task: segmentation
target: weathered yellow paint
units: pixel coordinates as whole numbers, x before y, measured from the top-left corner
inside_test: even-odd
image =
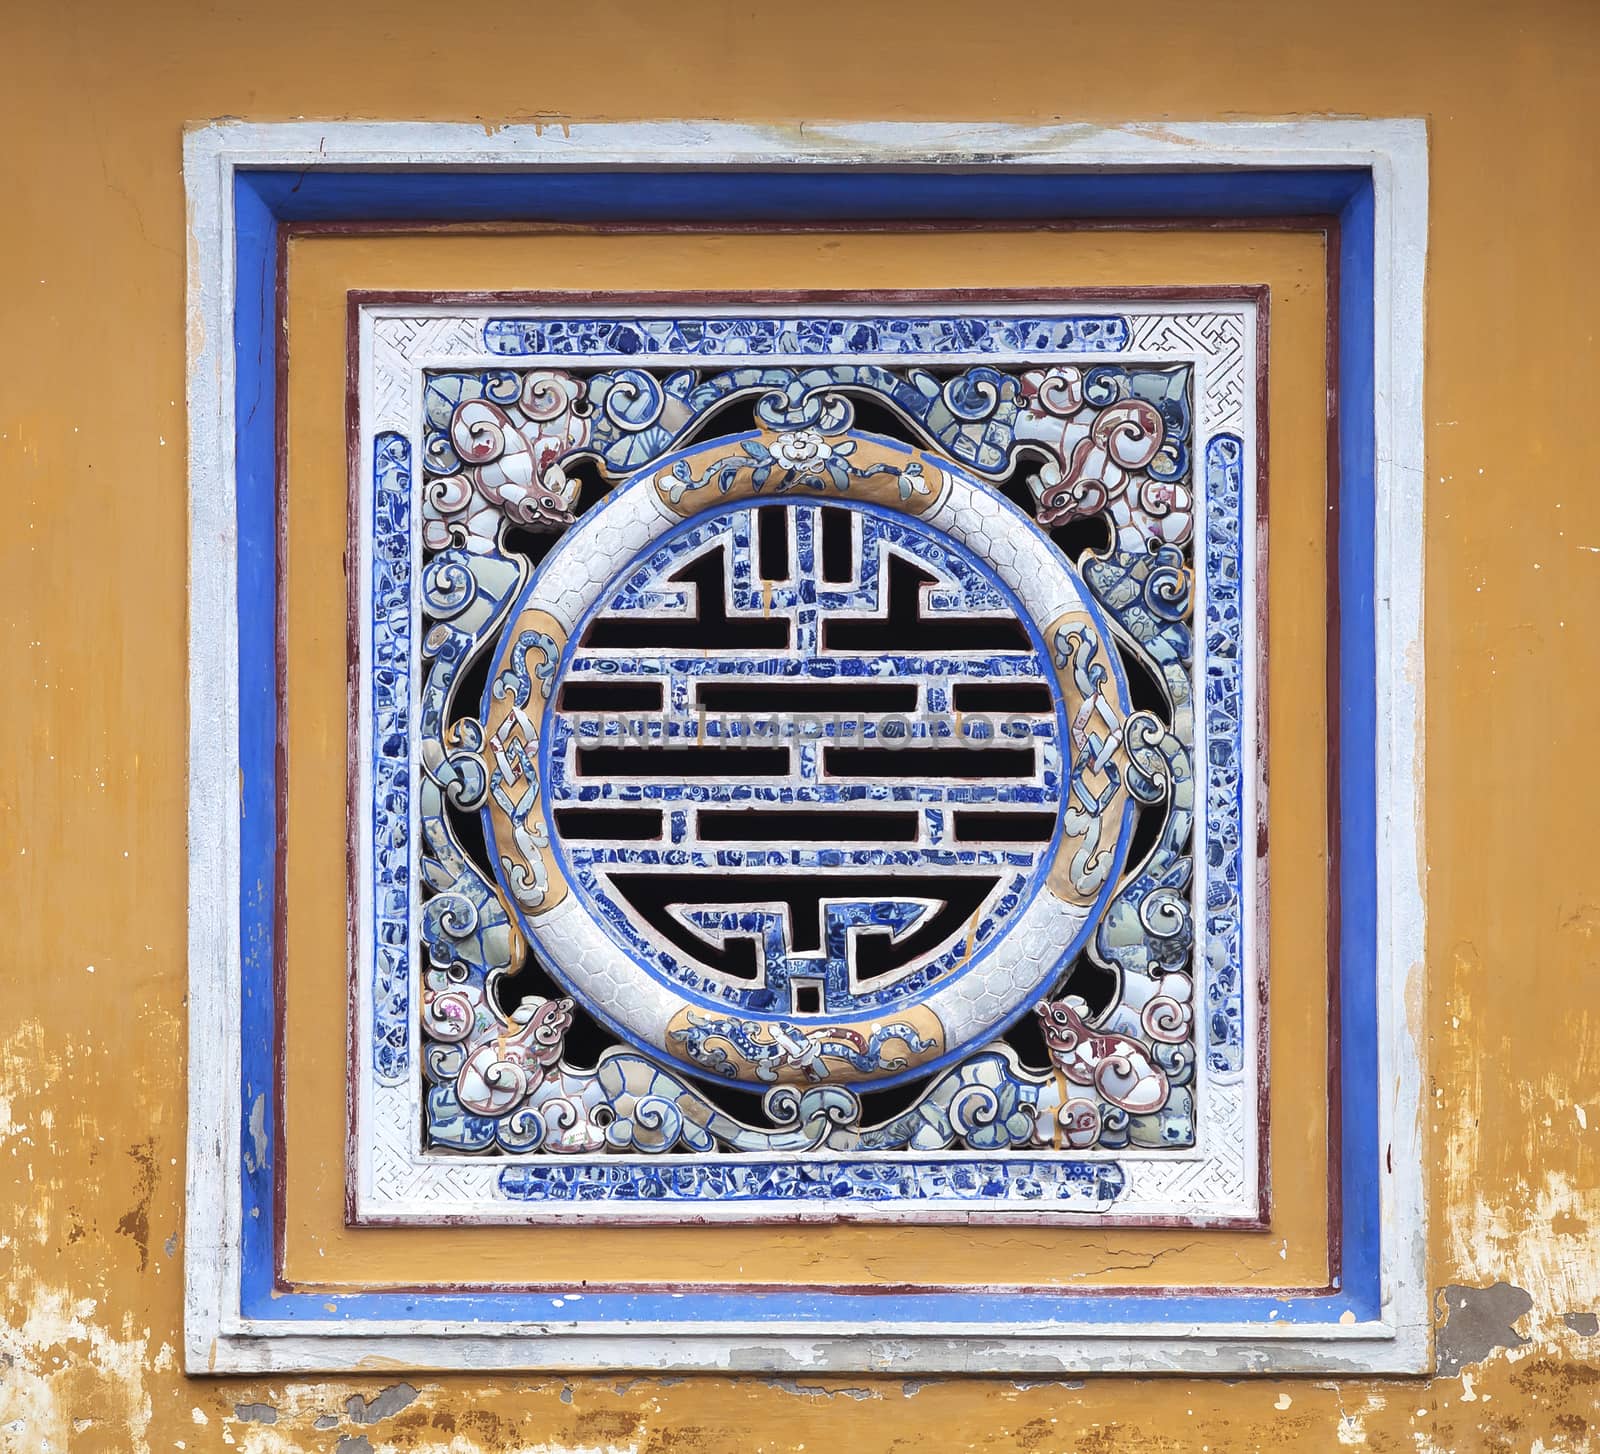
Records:
[[[1018,233],[591,236],[498,231],[490,236],[302,237],[292,241],[287,282],[291,366],[287,425],[289,562],[288,1049],[295,1068],[286,1105],[289,1183],[286,1265],[291,1278],[319,1285],[460,1280],[464,1244],[481,1276],[514,1283],[536,1265],[573,1280],[672,1281],[680,1265],[716,1282],[921,1283],[937,1278],[961,1282],[1323,1286],[1327,1278],[1326,1162],[1325,775],[1297,769],[1296,751],[1325,742],[1325,264],[1323,239],[1312,233]],[[547,290],[1086,285],[1263,282],[1272,288],[1272,629],[1273,633],[1271,838],[1274,848],[1273,960],[1286,968],[1273,985],[1275,1213],[1271,1230],[1194,1237],[1141,1229],[1087,1235],[1071,1228],[775,1229],[477,1229],[467,1245],[458,1233],[344,1228],[342,1195],[343,1125],[326,1110],[339,1102],[344,1062],[327,1054],[327,1026],[343,1014],[346,673],[341,559],[345,540],[345,357],[348,290],[515,289],[533,277]]]
[[[1594,608],[1600,597],[1600,499],[1584,431],[1595,382],[1596,11],[1586,1],[1509,7],[1482,0],[1259,6],[985,8],[933,0],[915,8],[815,0],[802,13],[706,2],[466,12],[405,0],[231,8],[66,0],[7,13],[0,454],[8,513],[0,779],[10,1022],[0,1044],[1,1273],[0,1444],[21,1451],[274,1450],[788,1450],[796,1448],[1188,1449],[1584,1450],[1599,1403],[1599,1219],[1600,899],[1593,848]],[[1428,1020],[1432,1043],[1432,1282],[1526,1289],[1521,1348],[1477,1351],[1456,1376],[1424,1380],[1091,1380],[1067,1383],[486,1378],[186,1380],[178,1369],[183,1106],[184,1046],[184,540],[181,123],[217,115],[416,116],[507,122],[713,114],[791,124],[834,117],[1057,119],[1064,108],[1089,121],[1317,113],[1424,114],[1432,123],[1432,239],[1428,328]]]

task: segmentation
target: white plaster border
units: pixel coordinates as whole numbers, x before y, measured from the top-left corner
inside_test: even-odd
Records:
[[[1319,120],[1301,122],[1022,127],[897,123],[771,128],[705,122],[509,127],[488,137],[476,125],[433,123],[218,123],[187,134],[190,475],[189,1084],[185,1344],[190,1373],[352,1369],[368,1359],[410,1368],[609,1369],[1061,1374],[1106,1371],[1424,1373],[1431,1364],[1421,1112],[1425,1037],[1422,826],[1423,314],[1427,228],[1427,136],[1417,120]],[[552,1297],[551,1318],[519,1323],[259,1319],[240,1316],[240,1146],[239,727],[233,353],[235,169],[793,169],[862,166],[1067,172],[1370,167],[1374,184],[1375,616],[1377,693],[1379,1121],[1383,1301],[1380,1320],[1310,1326],[1291,1322],[1086,1324],[982,1325],[579,1323]]]
[[[412,1024],[411,1069],[403,1089],[385,1084],[372,1068],[373,916],[371,862],[371,617],[364,609],[357,636],[362,700],[356,790],[357,904],[354,1135],[356,1217],[371,1224],[580,1222],[589,1225],[662,1220],[663,1205],[653,1202],[572,1203],[516,1202],[496,1189],[504,1165],[549,1163],[549,1153],[459,1156],[423,1153],[418,1143],[425,1091],[417,1023]],[[1245,441],[1240,542],[1245,618],[1256,620],[1257,364],[1258,302],[1227,297],[1138,302],[1092,297],[1067,302],[977,302],[971,308],[929,303],[694,305],[699,316],[892,316],[932,311],[980,311],[987,316],[1119,314],[1133,325],[1129,343],[1119,350],[848,355],[849,361],[895,366],[979,362],[1001,368],[1118,363],[1185,363],[1196,370],[1193,437],[1196,561],[1206,560],[1209,487],[1204,462],[1211,438],[1230,432]],[[1217,1073],[1196,1055],[1198,1141],[1188,1150],[1141,1147],[1077,1152],[1075,1160],[1117,1162],[1128,1181],[1110,1209],[1057,1212],[1060,1220],[1095,1229],[1167,1219],[1177,1226],[1202,1227],[1254,1220],[1260,1208],[1259,958],[1266,953],[1255,871],[1246,871],[1240,889],[1244,956],[1242,1068]],[[485,353],[482,328],[488,318],[569,318],[571,304],[381,302],[357,308],[359,436],[359,600],[370,601],[373,446],[382,432],[404,434],[417,461],[423,458],[422,398],[426,374],[436,369],[571,368],[571,357]],[[1039,1211],[1037,1201],[1016,1197],[980,1203],[930,1200],[899,1208],[837,1200],[805,1204],[674,1202],[679,1217],[748,1224],[817,1221],[1000,1224]],[[1249,639],[1243,674],[1241,824],[1255,824],[1259,775],[1255,640]],[[643,355],[585,355],[584,366],[638,363],[665,368],[751,362],[749,356],[661,351]],[[420,761],[420,606],[412,601],[412,761]],[[1209,876],[1201,868],[1190,886],[1199,966],[1210,953],[1204,903]],[[563,1155],[562,1164],[694,1164],[698,1156]],[[582,306],[581,316],[630,318],[672,311],[660,305]],[[896,1162],[905,1154],[815,1151],[807,1159]],[[415,911],[409,957],[411,1005],[422,1003]],[[758,356],[763,366],[816,365],[818,355],[777,352]],[[1208,761],[1208,713],[1196,712],[1194,762]],[[1207,571],[1198,569],[1193,617],[1198,631],[1206,618]],[[1197,811],[1195,862],[1206,864],[1207,813]],[[1201,651],[1192,666],[1195,701],[1204,699],[1207,659]],[[420,510],[412,519],[412,559],[422,559]],[[976,1153],[933,1152],[918,1159],[965,1161]],[[769,1161],[771,1156],[724,1154],[727,1160]],[[1037,618],[1051,619],[1066,607],[1053,605]],[[1026,599],[1027,577],[1010,585]]]

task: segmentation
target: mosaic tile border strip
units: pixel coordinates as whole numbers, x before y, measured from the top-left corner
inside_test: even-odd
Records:
[[[669,319],[643,317],[590,319],[487,318],[482,326],[485,351],[510,357],[589,358],[597,355],[698,357],[870,355],[988,356],[1124,350],[1130,339],[1129,320],[1115,314],[1062,317],[886,316]]]

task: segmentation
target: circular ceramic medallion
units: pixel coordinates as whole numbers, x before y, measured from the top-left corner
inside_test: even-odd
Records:
[[[498,649],[483,713],[491,789],[484,820],[505,895],[542,959],[579,1002],[622,1037],[695,1073],[751,1083],[835,1081],[886,1085],[929,1070],[993,1038],[1055,984],[1092,929],[1123,863],[1131,809],[1123,785],[1126,688],[1105,626],[1064,558],[1023,514],[943,459],[876,436],[801,433],[713,440],[626,483],[561,538],[523,593]]]

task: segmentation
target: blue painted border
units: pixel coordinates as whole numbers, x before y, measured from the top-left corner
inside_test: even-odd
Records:
[[[802,172],[648,172],[619,179],[617,172],[388,172],[238,170],[234,178],[236,419],[240,677],[242,1045],[240,1313],[282,1323],[401,1319],[538,1321],[546,1327],[611,1325],[629,1319],[683,1325],[730,1322],[983,1324],[1001,1333],[1007,1325],[1054,1322],[1064,1333],[1114,1321],[1190,1326],[1217,1323],[1376,1321],[1381,1314],[1376,977],[1376,699],[1373,597],[1374,482],[1373,191],[1366,168],[1114,174],[1034,174],[1014,172],[877,172],[821,169]],[[1339,811],[1341,824],[1340,903],[1342,1288],[1333,1295],[1289,1297],[1237,1293],[1111,1296],[1071,1292],[1017,1295],[948,1291],[873,1296],[817,1292],[593,1293],[558,1306],[559,1294],[299,1293],[276,1288],[273,1165],[277,1152],[274,895],[278,804],[276,669],[276,279],[280,222],[340,220],[763,221],[1308,217],[1330,214],[1340,218],[1338,583],[1341,599]],[[257,1160],[252,1115],[269,1151]]]
[[[242,1057],[240,1145],[244,1147],[241,1306],[249,1302],[257,1268],[271,1267],[275,1256],[273,1165],[277,1154],[276,1049],[278,826],[277,519],[275,315],[279,241],[275,219],[268,205],[246,186],[236,188],[235,380],[239,679],[241,1016]],[[266,1137],[259,1141],[251,1132],[252,1116],[258,1116]],[[264,1158],[253,1155],[257,1144],[268,1148]]]

